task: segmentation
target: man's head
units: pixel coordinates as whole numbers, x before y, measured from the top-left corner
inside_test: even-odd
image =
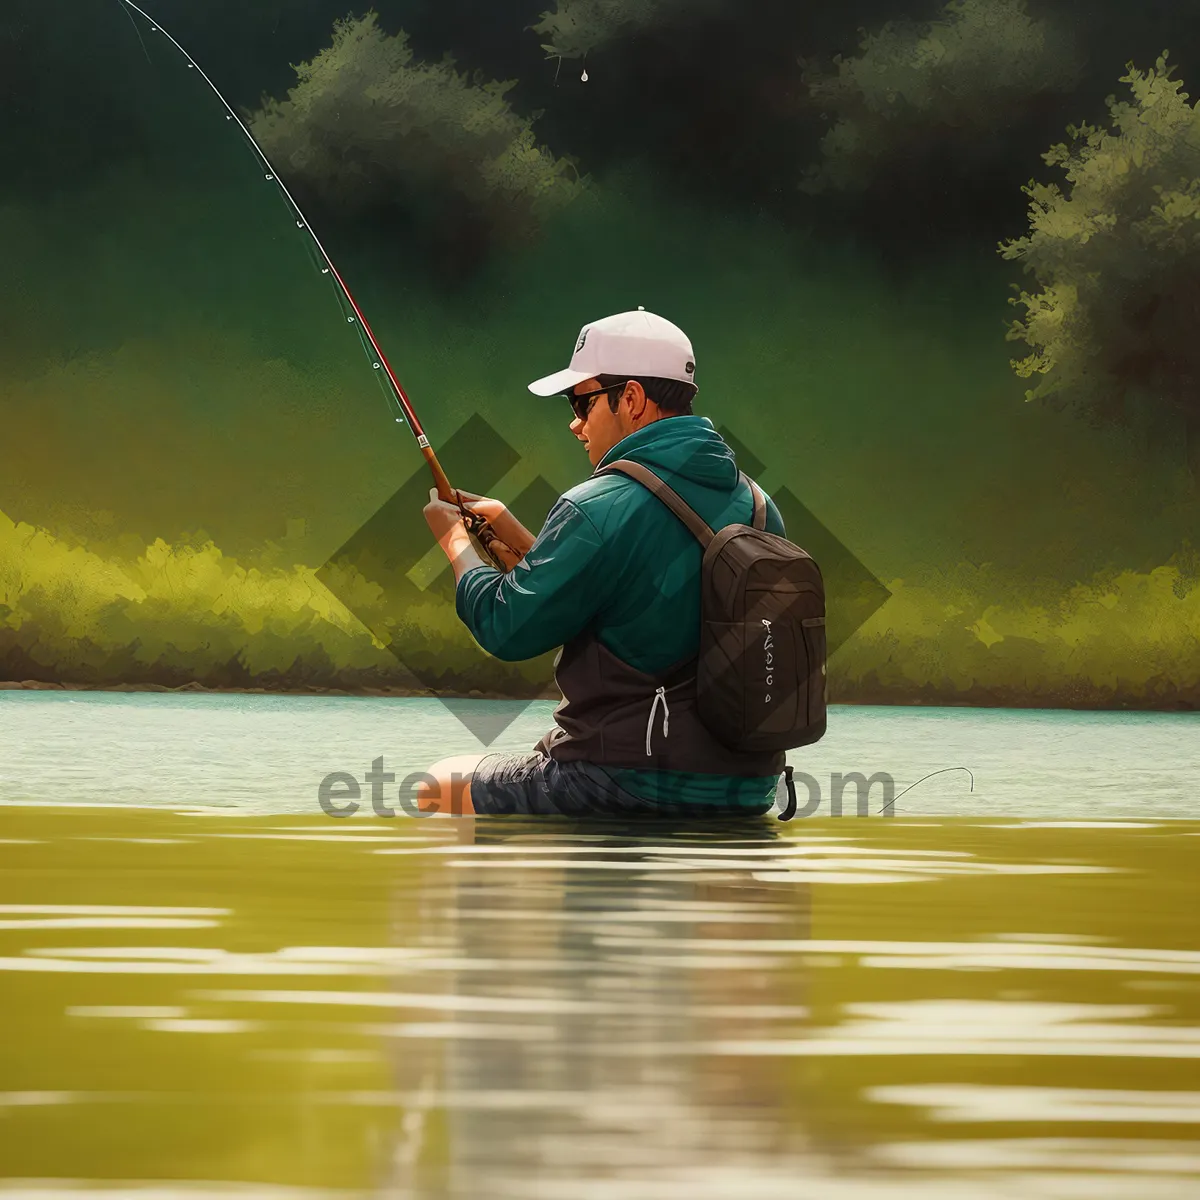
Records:
[[[531,392],[543,396],[566,395],[576,412],[569,428],[585,445],[594,467],[623,437],[663,417],[691,413],[691,402],[696,393],[694,352],[684,332],[670,322],[641,308],[593,322],[581,329],[569,367],[528,385]]]
[[[597,466],[608,451],[626,436],[655,421],[674,416],[692,414],[692,400],[697,390],[694,385],[652,377],[626,379],[605,374],[584,381],[565,394],[574,411],[569,430],[583,443],[593,467]]]

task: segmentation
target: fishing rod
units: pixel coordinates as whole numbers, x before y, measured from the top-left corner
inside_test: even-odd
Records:
[[[461,513],[465,527],[498,569],[507,572],[520,558],[515,551],[497,538],[488,520],[480,514],[467,509],[460,493],[452,487],[426,435],[407,394],[397,378],[367,319],[331,258],[286,185],[253,135],[210,78],[183,47],[162,25],[131,0],[119,0],[127,9],[131,9],[148,21],[152,33],[162,34],[186,60],[188,68],[197,72],[226,110],[226,120],[235,122],[265,168],[265,179],[274,183],[294,214],[297,228],[307,232],[323,263],[322,274],[331,276],[354,314],[347,317],[348,323],[357,324],[375,368],[383,372],[403,415],[396,418],[397,423],[408,423],[433,475],[439,499],[455,505]]]

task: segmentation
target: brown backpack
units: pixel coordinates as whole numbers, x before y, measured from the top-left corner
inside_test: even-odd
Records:
[[[723,744],[741,751],[779,751],[810,745],[825,735],[827,696],[825,600],[822,574],[812,557],[787,539],[766,531],[766,500],[760,488],[741,471],[738,476],[750,485],[754,499],[753,526],[733,522],[715,533],[657,473],[638,463],[623,458],[594,472],[619,471],[650,489],[700,541],[703,551],[701,574],[701,622],[697,669],[697,711],[705,727]],[[793,795],[788,767],[789,795]]]

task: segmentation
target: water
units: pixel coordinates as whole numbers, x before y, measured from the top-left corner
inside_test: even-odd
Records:
[[[494,818],[329,820],[315,810],[315,779],[333,769],[362,772],[381,753],[396,772],[469,747],[458,723],[435,702],[0,692],[0,1198],[194,1197],[629,1200],[805,1200],[1193,1198],[1200,1169],[1200,956],[1195,929],[1200,820],[1184,819],[1197,775],[1192,717],[838,708],[831,738],[803,754],[807,770],[888,770],[908,781],[957,759],[975,771],[975,793],[957,771],[915,788],[901,818],[773,820],[690,828]],[[526,748],[544,731],[549,706],[523,716],[495,748]]]
[[[331,772],[344,771],[362,778],[377,757],[399,780],[453,754],[528,751],[552,725],[553,703],[455,701],[471,725],[490,709],[521,713],[495,742],[485,745],[439,700],[250,695],[176,695],[127,693],[0,691],[0,797],[13,801],[231,807],[261,811],[317,812],[317,786]],[[895,795],[935,771],[964,766],[972,773],[949,771],[926,780],[894,803],[899,814],[1009,815],[1069,819],[1125,819],[1199,816],[1196,791],[1200,778],[1200,713],[1099,713],[1046,710],[832,707],[829,732],[822,742],[787,755],[797,772],[806,772],[821,791],[813,813],[829,814],[833,773],[888,774],[895,782]],[[873,813],[884,806],[882,784],[876,783],[870,806]],[[853,785],[844,794],[845,811],[855,812]]]

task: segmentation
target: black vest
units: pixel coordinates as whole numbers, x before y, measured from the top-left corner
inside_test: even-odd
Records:
[[[653,676],[624,663],[601,643],[589,627],[564,645],[555,660],[555,680],[564,698],[554,711],[556,725],[534,747],[559,762],[584,760],[601,766],[751,777],[778,776],[785,768],[785,752],[741,752],[730,749],[715,738],[700,721],[696,706],[696,656],[683,660]]]

